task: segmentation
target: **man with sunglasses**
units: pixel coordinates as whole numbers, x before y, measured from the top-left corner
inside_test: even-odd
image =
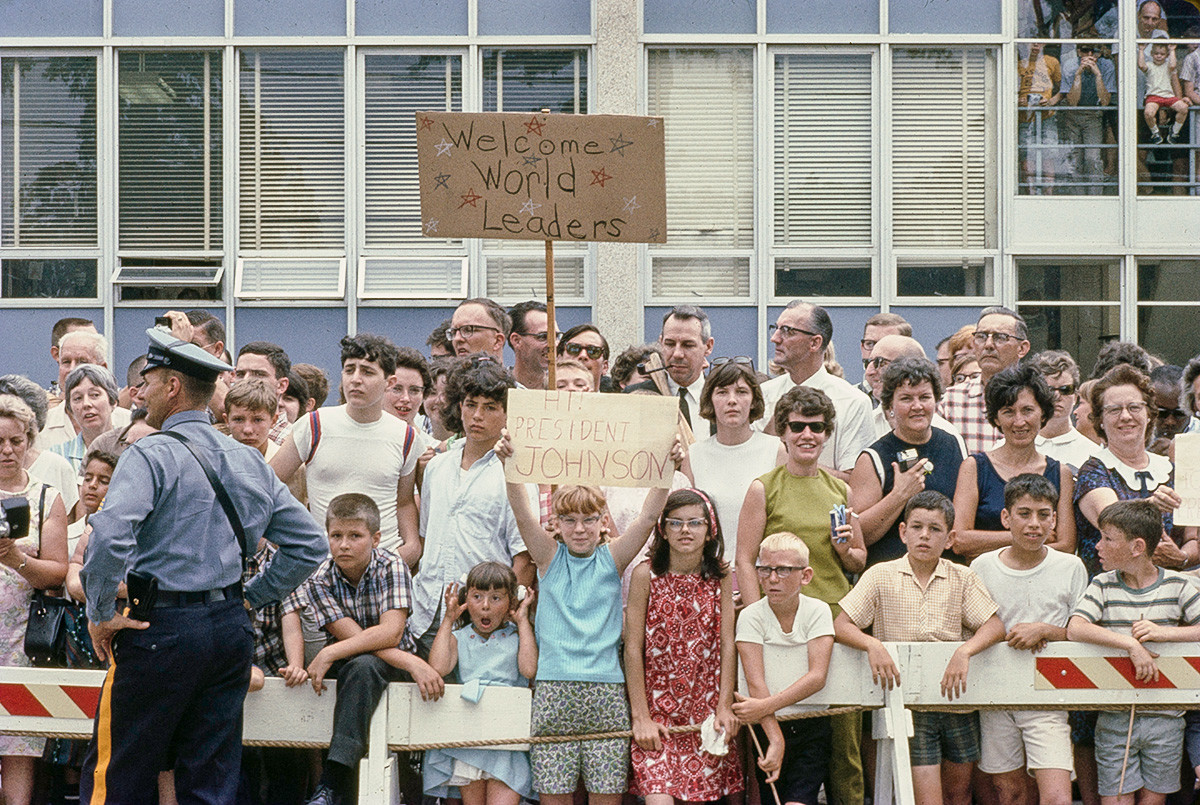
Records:
[[[1063,143],[1072,146],[1067,152],[1069,162],[1073,164],[1073,181],[1084,183],[1082,188],[1083,194],[1098,195],[1102,193],[1105,180],[1102,164],[1100,145],[1104,142],[1103,107],[1108,107],[1112,99],[1112,93],[1116,88],[1116,71],[1111,60],[1101,55],[1096,44],[1089,42],[1082,42],[1077,45],[1073,54],[1064,48],[1062,71],[1063,77],[1060,89],[1070,107],[1060,118],[1059,125]]]
[[[447,334],[456,355],[460,357],[480,353],[490,355],[503,363],[503,349],[511,329],[511,321],[507,312],[490,298],[472,298],[460,303],[453,314]]]
[[[836,418],[832,437],[826,440],[819,459],[820,465],[846,482],[861,450],[877,440],[868,396],[848,382],[829,373],[824,367],[824,350],[832,338],[833,326],[828,314],[823,308],[794,299],[780,314],[776,323],[770,327],[775,363],[784,369],[784,374],[762,384],[762,390],[766,407],[764,417],[755,423],[755,428],[776,435],[773,421],[776,404],[789,391],[800,384],[823,391],[833,402]]]
[[[608,343],[595,325],[588,323],[574,326],[566,331],[557,345],[556,354],[560,358],[578,361],[593,375],[593,390],[606,391],[611,390],[611,383],[605,375],[608,370],[609,348]]]
[[[513,375],[519,387],[530,389],[545,389],[549,358],[547,306],[540,302],[531,300],[514,305],[508,312],[512,325],[512,330],[508,338],[508,342],[514,353]],[[555,332],[560,332],[556,323]]]
[[[1071,420],[1071,415],[1077,403],[1080,373],[1077,363],[1068,352],[1057,350],[1045,350],[1030,359],[1046,381],[1055,398],[1053,414],[1040,431],[1035,440],[1035,445],[1038,451],[1070,467],[1073,475],[1077,474],[1079,469],[1086,460],[1101,451],[1101,447],[1075,428]]]
[[[1181,383],[1183,376],[1183,367],[1169,364],[1155,367],[1151,372],[1150,376],[1157,412],[1155,419],[1153,440],[1148,450],[1161,455],[1168,455],[1174,436],[1185,430],[1188,424],[1189,414],[1181,408]]]
[[[983,309],[977,322],[973,343],[981,373],[980,377],[950,387],[943,397],[939,413],[958,428],[970,453],[981,452],[991,448],[1001,437],[1001,432],[988,422],[985,409],[984,390],[992,376],[1002,370],[1018,363],[1030,350],[1026,321],[1018,313],[1002,306],[992,306]]]

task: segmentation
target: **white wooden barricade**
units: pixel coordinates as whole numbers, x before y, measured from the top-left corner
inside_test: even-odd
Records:
[[[1082,644],[1056,643],[1037,655],[998,645],[971,660],[966,693],[952,703],[958,706],[999,705],[1025,709],[1124,705],[1200,707],[1200,647],[1188,644],[1154,644],[1162,676],[1156,684],[1135,683],[1128,656]],[[462,699],[460,686],[449,685],[440,702],[422,702],[415,684],[392,684],[372,721],[368,755],[360,767],[360,805],[393,805],[397,800],[396,766],[390,750],[445,741],[510,739],[518,744],[529,738],[530,694],[526,689],[487,688],[478,704]],[[875,802],[913,805],[907,737],[911,732],[910,708],[929,708],[947,704],[939,689],[945,666],[957,643],[896,643],[888,646],[900,669],[901,685],[885,692],[873,683],[865,654],[835,645],[827,686],[804,703],[810,705],[858,705],[875,709],[873,732],[879,743]],[[93,715],[104,675],[99,671],[18,668],[0,668],[0,732],[91,737]],[[318,698],[309,685],[288,689],[280,679],[268,679],[265,688],[246,697],[244,741],[324,746],[330,738],[336,681]]]

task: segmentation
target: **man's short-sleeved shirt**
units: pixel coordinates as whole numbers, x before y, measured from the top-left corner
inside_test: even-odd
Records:
[[[939,412],[959,430],[969,454],[987,451],[1002,437],[1001,432],[987,421],[984,388],[980,378],[973,378],[947,389],[942,399]]]
[[[839,601],[843,610],[861,630],[873,625],[875,638],[889,642],[957,642],[967,639],[997,612],[997,606],[979,577],[969,568],[940,559],[924,591],[918,583],[907,556],[869,567],[855,586]]]
[[[283,614],[308,606],[312,608],[317,626],[324,629],[339,619],[349,618],[363,629],[378,625],[383,613],[393,609],[409,613],[412,609],[412,581],[407,566],[397,555],[376,547],[358,585],[352,586],[331,558],[325,560],[309,579],[289,597],[282,607]],[[401,649],[411,651],[415,644],[407,628],[399,645]],[[326,642],[335,642],[331,635]]]

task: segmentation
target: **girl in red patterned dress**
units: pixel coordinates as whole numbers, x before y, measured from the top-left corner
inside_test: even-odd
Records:
[[[670,494],[655,530],[648,563],[640,564],[633,573],[626,612],[626,676],[633,721],[632,759],[634,780],[630,791],[645,798],[647,805],[671,805],[673,800],[694,802],[719,799],[742,789],[742,773],[733,740],[739,725],[731,710],[736,677],[732,586],[726,563],[720,526],[711,499],[698,489],[682,489]],[[699,732],[670,734],[669,726],[700,724],[713,715],[727,753],[718,755],[704,751]]]

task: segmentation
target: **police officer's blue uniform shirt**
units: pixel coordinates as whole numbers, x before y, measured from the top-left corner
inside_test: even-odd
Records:
[[[92,529],[82,576],[87,599],[87,617],[97,623],[114,617],[117,587],[129,568],[155,577],[161,590],[194,591],[221,589],[237,582],[242,574],[241,548],[202,468],[187,447],[169,438],[149,435],[127,448],[114,471],[103,508],[89,519]],[[183,434],[209,461],[224,484],[244,526],[252,553],[260,536],[280,547],[268,569],[251,581],[244,594],[254,608],[283,598],[302,582],[329,552],[324,532],[276,476],[257,451],[214,430],[204,411],[182,411],[167,418],[163,429]]]

